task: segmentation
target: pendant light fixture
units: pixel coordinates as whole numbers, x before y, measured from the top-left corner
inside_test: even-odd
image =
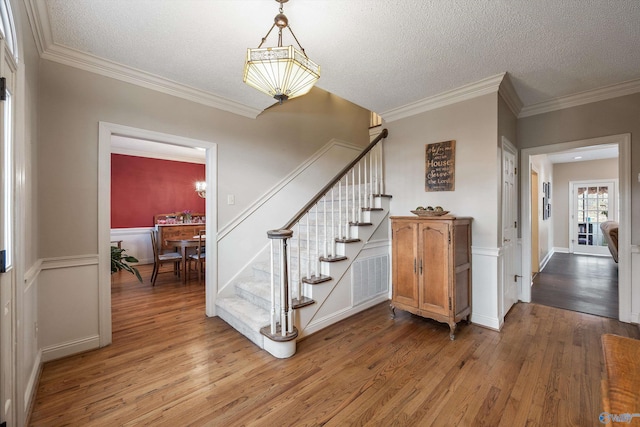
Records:
[[[289,25],[287,17],[283,14],[283,4],[289,0],[274,0],[280,4],[279,12],[274,19],[274,23],[269,30],[257,48],[253,49],[249,48],[247,52],[247,61],[245,65],[243,82],[273,97],[281,103],[285,100],[306,94],[320,77],[320,66],[309,59]],[[299,47],[299,51],[293,45],[282,47],[282,32],[283,28],[288,28]],[[278,27],[278,42],[277,47],[261,48],[274,27]]]

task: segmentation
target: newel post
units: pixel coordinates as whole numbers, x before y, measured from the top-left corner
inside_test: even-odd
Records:
[[[293,321],[293,312],[291,300],[291,295],[289,287],[288,241],[293,235],[293,230],[280,229],[267,231],[268,238],[271,239],[271,319],[270,332],[274,337],[277,333],[277,323],[278,315],[276,311],[276,291],[274,265],[274,241],[280,240],[280,247],[278,264],[280,269],[279,281],[280,297],[280,337],[286,337],[294,332]]]

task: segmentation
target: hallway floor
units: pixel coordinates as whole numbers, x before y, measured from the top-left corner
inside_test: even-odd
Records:
[[[611,257],[604,257],[563,253],[555,253],[542,271],[534,277],[532,291],[532,302],[545,305],[589,314],[618,319],[618,266]]]

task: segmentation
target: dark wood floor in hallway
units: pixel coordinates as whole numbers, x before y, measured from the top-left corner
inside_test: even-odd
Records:
[[[563,253],[554,253],[542,271],[536,275],[533,281],[532,294],[532,302],[579,312],[618,319],[618,266],[611,257],[605,257]]]
[[[595,426],[602,411],[600,383],[604,375],[600,335],[610,333],[640,338],[638,327],[605,318],[534,304],[516,304],[509,313],[501,333],[474,325],[460,325],[454,342],[449,340],[449,326],[400,311],[391,320],[387,304],[382,304],[321,331],[300,342],[296,356],[283,360],[272,358],[218,318],[204,317],[204,289],[195,280],[183,286],[169,274],[160,276],[155,287],[137,283],[134,277],[120,272],[113,284],[113,345],[44,364],[30,421],[30,426],[329,426],[364,425],[389,426],[527,426]],[[146,278],[151,271],[143,269]]]

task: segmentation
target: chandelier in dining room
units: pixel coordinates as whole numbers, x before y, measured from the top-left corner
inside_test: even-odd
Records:
[[[195,190],[200,197],[202,198],[206,198],[206,182],[204,181],[197,181],[195,184]]]

